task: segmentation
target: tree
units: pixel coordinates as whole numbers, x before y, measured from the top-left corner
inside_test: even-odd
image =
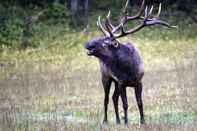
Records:
[[[81,10],[84,13],[82,14],[85,18],[85,24],[87,29],[89,26],[89,18],[90,0],[67,0],[68,8],[70,11],[72,22],[75,27],[77,27],[79,23],[78,22]]]

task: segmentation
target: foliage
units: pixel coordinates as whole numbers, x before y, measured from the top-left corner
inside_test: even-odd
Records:
[[[5,1],[0,4],[0,11],[2,15],[0,17],[0,49],[7,48],[20,48],[21,45],[22,33],[24,30],[24,24],[27,17],[36,16],[40,11],[45,10],[46,11],[40,20],[32,25],[29,39],[30,43],[29,47],[37,47],[37,48],[45,46],[47,47],[49,43],[43,39],[52,39],[63,33],[67,32],[67,33],[71,32],[80,31],[83,24],[80,24],[77,29],[70,25],[71,21],[68,10],[66,4],[68,3],[62,4],[57,4],[48,6],[40,7],[35,6],[30,8],[25,4],[21,6],[19,1],[11,0],[5,2]],[[195,37],[196,33],[195,28],[193,31],[185,30],[186,26],[191,26],[189,27],[195,26],[191,18],[185,19],[186,15],[179,12],[172,8],[168,9],[164,9],[168,12],[167,13],[171,12],[175,12],[179,15],[173,16],[168,15],[164,18],[168,20],[172,23],[179,26],[178,35],[171,35],[176,32],[172,31],[174,30],[169,31],[167,37],[165,35],[166,32],[161,32],[163,35],[157,36],[158,30],[154,28],[149,28],[144,30],[139,33],[139,37],[143,38],[145,34],[148,37],[155,35],[160,38],[156,38],[157,39],[167,39],[177,37],[185,36],[190,38]],[[94,31],[96,29],[95,22],[100,14],[102,17],[106,16],[107,11],[110,9],[112,13],[112,18],[115,22],[119,19],[120,11],[124,3],[119,0],[112,1],[112,0],[107,1],[101,0],[97,0],[99,1],[95,1],[93,6],[97,7],[92,12],[91,16],[90,31]],[[37,0],[29,0],[34,4],[36,4]],[[46,3],[49,1],[42,0],[41,3]],[[128,26],[131,27],[135,26],[135,23]],[[98,7],[104,7],[105,5],[105,10]],[[23,0],[20,2],[27,2],[27,0]],[[7,3],[12,3],[10,5]],[[156,39],[154,37],[151,39]],[[79,19],[80,23],[82,23]],[[188,5],[188,0],[187,3]]]
[[[30,33],[29,31],[31,44],[30,46],[34,47],[38,47],[40,42],[39,42],[35,39],[33,39],[41,36],[36,36],[38,32],[40,34],[47,33],[47,30],[43,30],[46,26],[47,25],[49,29],[52,24],[57,24],[62,23],[66,24],[66,22],[68,18],[68,12],[66,7],[65,9],[65,6],[57,4],[57,5],[47,7],[46,9],[38,9],[34,10],[30,9],[24,9],[16,5],[17,6],[10,6],[7,8],[1,4],[0,5],[0,11],[2,15],[0,17],[1,22],[0,23],[0,48],[5,47],[5,46],[9,48],[20,48],[21,44],[21,38],[25,25],[25,20],[29,17],[33,17],[37,15],[40,11],[45,10],[45,12],[42,17],[38,22],[32,24],[31,31]]]
[[[66,7],[66,6],[59,4],[57,4],[53,6],[49,6],[48,10],[47,8],[47,13],[45,14],[47,18],[52,18],[57,20],[58,19],[62,18],[63,19],[67,18],[69,14],[68,15],[68,11]]]

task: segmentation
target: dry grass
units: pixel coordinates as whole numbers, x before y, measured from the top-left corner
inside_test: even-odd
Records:
[[[83,66],[87,68],[77,68],[73,70],[71,61],[65,61],[61,64],[57,64],[41,62],[21,63],[17,64],[5,65],[1,67],[1,73],[5,75],[0,78],[0,116],[1,130],[67,130],[72,131],[79,130],[83,131],[90,130],[148,130],[152,131],[163,130],[191,130],[197,130],[197,87],[196,89],[197,83],[197,62],[194,58],[188,62],[184,60],[180,61],[175,60],[171,60],[171,67],[165,69],[163,65],[157,65],[157,67],[148,70],[144,78],[144,89],[143,96],[145,107],[145,111],[147,124],[143,126],[139,127],[138,122],[139,121],[137,108],[132,89],[130,87],[127,93],[129,97],[129,114],[130,124],[128,129],[123,124],[119,126],[115,126],[114,113],[113,105],[111,99],[109,106],[109,117],[110,121],[108,126],[101,125],[103,110],[103,90],[100,81],[100,73],[98,68],[98,64],[92,64],[97,67],[91,68],[88,62]],[[120,112],[123,116],[121,105],[120,106]],[[86,57],[84,53],[81,58]],[[94,59],[89,61],[95,63]]]
[[[115,123],[115,116],[112,101],[110,98],[109,111],[109,125],[100,125],[103,118],[103,89],[100,80],[99,64],[96,59],[87,57],[82,44],[99,34],[95,32],[89,35],[85,35],[79,32],[76,39],[76,34],[64,35],[60,38],[59,37],[53,41],[45,41],[48,43],[60,43],[56,46],[40,50],[14,51],[4,50],[0,56],[0,130],[5,131],[22,130],[49,131],[60,130],[77,131],[102,130],[106,131],[111,130],[135,130],[164,131],[169,130],[176,131],[185,130],[193,131],[197,130],[197,71],[197,63],[196,59],[197,53],[197,49],[196,38],[191,38],[176,36],[176,37],[161,39],[156,37],[151,40],[144,39],[145,35],[134,36],[133,40],[141,50],[145,62],[146,72],[143,80],[144,84],[143,97],[145,109],[145,117],[147,124],[143,126],[139,127],[138,123],[139,119],[139,114],[136,105],[132,88],[128,88],[129,114],[129,129],[122,124],[118,126]],[[70,44],[77,47],[65,47],[70,41],[75,44]],[[122,107],[120,103],[120,110],[121,116],[123,116]],[[110,96],[111,98],[114,87],[112,87]],[[128,41],[128,39],[123,39],[123,41]],[[68,43],[63,44],[64,40]],[[176,33],[174,30],[174,37]]]

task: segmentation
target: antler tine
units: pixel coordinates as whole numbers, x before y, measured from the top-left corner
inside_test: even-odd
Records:
[[[123,10],[123,13],[126,13],[127,12],[127,8],[128,6],[129,0],[127,0],[125,6]]]
[[[140,11],[135,15],[137,16],[133,16],[137,18],[138,17],[142,14],[145,6],[145,0],[143,0],[142,5],[141,4]]]
[[[98,18],[97,25],[102,32],[107,36],[111,35],[106,31],[101,22],[101,17],[99,16]]]
[[[111,37],[113,37],[113,33],[112,33],[110,28],[112,28],[109,21],[111,21],[109,19],[110,13],[109,11],[107,18],[105,22],[105,26],[107,30],[107,31]]]
[[[111,13],[110,9],[107,15],[107,18],[110,18]]]
[[[148,14],[150,16],[152,13],[154,6],[152,5],[150,10]]]
[[[128,20],[131,20],[139,18],[142,14],[145,6],[145,0],[143,0],[139,11],[135,16],[128,17]]]
[[[109,26],[110,26],[111,30],[113,30],[115,28],[110,19],[111,13],[110,9],[106,18],[107,21]]]
[[[124,35],[125,33],[123,25],[123,23],[121,23],[121,28],[120,26],[121,30],[121,35]]]
[[[158,14],[157,12],[156,18],[158,18],[161,12],[161,2],[159,5]]]
[[[145,16],[144,18],[145,20],[148,16],[148,6],[146,6],[145,11]]]

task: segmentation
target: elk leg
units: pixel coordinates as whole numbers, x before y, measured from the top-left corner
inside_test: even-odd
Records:
[[[109,80],[103,79],[102,81],[104,89],[105,96],[104,99],[104,118],[103,123],[107,123],[108,119],[107,118],[107,112],[108,108],[109,96],[110,88],[112,80],[108,79]]]
[[[126,91],[126,87],[121,85],[119,85],[119,88],[122,101],[123,105],[124,115],[125,125],[129,124],[128,123],[128,114],[127,113],[128,109],[128,105]]]
[[[119,95],[121,95],[119,93],[118,84],[119,83],[115,82],[115,89],[112,97],[114,105],[115,112],[116,118],[116,124],[120,124],[120,120],[118,106]]]
[[[135,88],[135,95],[138,107],[140,114],[140,123],[143,124],[145,123],[143,109],[142,95],[140,94],[142,94],[142,90],[143,86],[141,82],[139,83],[138,84]]]

